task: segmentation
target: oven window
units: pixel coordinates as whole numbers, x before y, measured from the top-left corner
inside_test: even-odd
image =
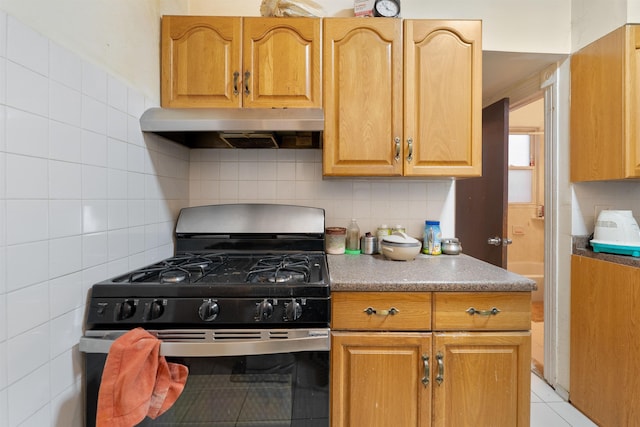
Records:
[[[327,427],[329,423],[329,352],[302,352],[270,355],[199,358],[168,358],[169,361],[183,364],[189,367],[189,374],[185,388],[177,401],[166,413],[154,420],[146,418],[138,426],[169,427],[187,426],[194,427],[260,427],[264,426],[283,427]],[[87,354],[87,426],[94,425],[99,379],[104,365],[105,355]]]

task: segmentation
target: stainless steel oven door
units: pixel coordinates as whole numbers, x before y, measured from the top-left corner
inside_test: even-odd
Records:
[[[177,331],[149,331],[162,340],[160,352],[169,361],[184,364],[189,368],[187,383],[180,397],[166,413],[154,420],[146,417],[138,426],[161,427],[197,426],[218,427],[236,426],[249,427],[273,426],[278,427],[329,427],[329,359],[330,337],[328,329],[294,329],[289,330]],[[102,373],[110,345],[123,331],[89,331],[80,341],[80,350],[86,354],[86,427],[94,427],[97,410],[97,400]]]

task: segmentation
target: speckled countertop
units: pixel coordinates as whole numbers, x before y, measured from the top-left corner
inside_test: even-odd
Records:
[[[573,236],[573,254],[615,263],[635,267],[640,268],[640,258],[627,255],[621,255],[605,253],[595,253],[590,245],[590,236]]]
[[[466,255],[444,255],[434,256],[420,255],[412,261],[391,261],[380,255],[328,255],[328,266],[332,291],[441,291],[464,292],[528,292],[536,289],[535,282],[529,279]]]

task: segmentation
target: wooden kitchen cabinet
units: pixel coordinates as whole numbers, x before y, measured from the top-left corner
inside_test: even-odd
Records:
[[[162,20],[161,87],[161,106],[166,107],[182,108],[193,107],[221,107],[272,108],[321,107],[321,20],[314,18],[287,18],[191,16],[164,16]]]
[[[323,81],[325,121],[323,156],[323,175],[328,176],[453,176],[464,177],[481,176],[481,72],[481,21],[463,21],[336,18],[324,20],[323,49]]]
[[[640,178],[640,135],[638,130],[640,111],[640,25],[625,25],[574,53],[571,58],[571,98],[570,121],[571,140],[570,149],[570,176],[572,182]]]
[[[481,425],[512,427],[529,425],[530,409],[530,292],[471,293],[439,292],[333,292],[332,297],[331,414],[333,427],[360,425],[444,426]],[[472,315],[467,311],[471,306],[476,310]]]
[[[640,416],[640,383],[638,379],[640,375],[640,321],[638,314],[640,307],[640,268],[581,256],[573,255],[571,269],[570,400],[573,405],[601,427],[636,425]]]

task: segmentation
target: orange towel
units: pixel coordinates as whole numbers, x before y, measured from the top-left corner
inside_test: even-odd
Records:
[[[189,369],[181,364],[169,363],[159,354],[161,341],[142,328],[136,328],[126,333],[114,341],[107,356],[99,391],[97,413],[96,427],[131,427],[139,423],[147,416],[154,419],[170,408],[180,395],[185,385]]]

